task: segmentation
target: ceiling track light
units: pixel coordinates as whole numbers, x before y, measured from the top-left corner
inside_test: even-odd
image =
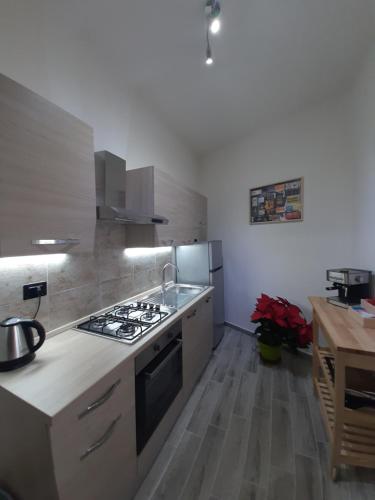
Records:
[[[214,63],[210,42],[210,33],[215,35],[219,32],[221,27],[221,23],[220,18],[221,8],[220,4],[218,0],[206,0],[205,9],[206,19],[207,23],[206,30],[206,43],[207,41],[206,50],[206,65],[210,66]]]
[[[218,0],[207,0],[205,10],[209,29],[212,34],[217,34],[220,30],[221,26],[221,22],[220,18],[221,8],[220,4]]]

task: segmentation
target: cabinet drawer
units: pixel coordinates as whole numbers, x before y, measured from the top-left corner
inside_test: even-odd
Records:
[[[135,426],[135,419],[129,414],[118,413],[116,417],[110,421],[104,432],[97,437],[86,449],[60,449],[54,457],[56,481],[60,500],[103,500],[130,500],[134,493],[136,477]]]
[[[100,422],[105,416],[109,419],[115,416],[118,409],[119,402],[128,402],[128,406],[134,405],[134,361],[122,364],[91,387],[70,405],[57,415],[54,421],[58,425],[69,426],[69,428],[88,429]]]
[[[126,440],[126,451],[135,451],[135,392],[134,361],[121,365],[101,380],[57,416],[54,420],[50,431],[52,451],[56,470],[59,474],[60,480],[64,483],[76,474],[75,470],[78,465],[87,461],[88,457],[82,458],[89,449],[107,435],[109,431],[114,434],[125,425],[131,434]],[[103,453],[100,449],[92,452],[92,456]],[[104,443],[102,448],[107,448],[108,444]],[[115,438],[109,437],[108,442]],[[114,422],[114,428],[111,427]]]

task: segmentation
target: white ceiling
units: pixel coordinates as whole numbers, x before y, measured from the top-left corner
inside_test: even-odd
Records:
[[[204,153],[244,136],[256,127],[283,113],[290,112],[308,103],[321,99],[335,91],[353,76],[374,36],[374,0],[222,0],[223,31],[212,41],[215,63],[211,68],[204,65],[205,44],[203,0],[70,0],[64,2],[71,18],[71,26],[110,59],[118,72],[151,104],[160,111],[185,142],[197,153]]]

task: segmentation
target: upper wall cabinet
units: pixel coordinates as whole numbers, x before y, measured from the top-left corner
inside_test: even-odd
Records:
[[[127,171],[126,192],[126,202],[128,206],[142,212],[159,214],[169,219],[169,224],[148,226],[136,225],[127,226],[126,231],[126,247],[149,246],[165,246],[187,244],[207,240],[207,198],[175,181],[171,176],[153,166]]]
[[[0,74],[0,256],[26,255],[65,252],[75,248],[83,251],[92,250],[95,226],[95,177],[93,137],[92,129],[87,125],[55,105],[8,78]]]

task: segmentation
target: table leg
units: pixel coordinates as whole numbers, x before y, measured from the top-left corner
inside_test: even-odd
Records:
[[[319,376],[319,362],[317,354],[317,350],[319,349],[319,324],[316,312],[314,310],[313,315],[313,325],[312,323],[313,332],[313,380],[318,380]],[[316,396],[318,395],[316,386],[317,385],[313,384],[314,388],[314,392]]]
[[[346,369],[343,357],[338,351],[335,357],[335,377],[334,400],[334,409],[335,419],[333,431],[332,458],[331,456],[331,471],[332,479],[336,481],[338,474],[338,468],[340,464],[341,449],[342,445],[343,421],[345,403]]]

